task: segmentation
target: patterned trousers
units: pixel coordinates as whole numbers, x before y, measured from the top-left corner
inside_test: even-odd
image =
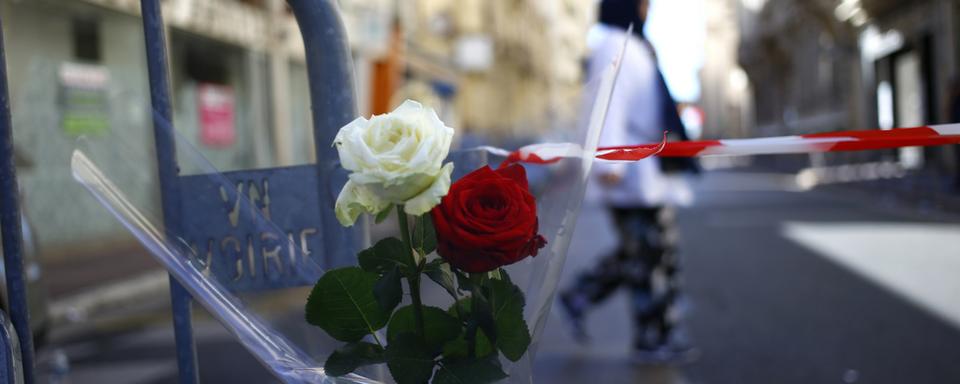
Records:
[[[588,307],[601,303],[622,287],[630,290],[632,314],[635,327],[635,348],[652,348],[667,343],[677,320],[673,310],[680,291],[679,268],[675,246],[677,236],[674,227],[673,209],[667,208],[615,208],[610,208],[620,239],[620,246],[611,254],[606,256],[593,268],[579,276],[575,285],[563,294],[576,297],[583,307],[577,309],[584,312]]]

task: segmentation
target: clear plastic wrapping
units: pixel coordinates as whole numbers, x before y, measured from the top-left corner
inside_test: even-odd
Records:
[[[72,155],[72,173],[152,254],[188,291],[280,380],[291,383],[353,382],[358,383],[389,382],[391,377],[383,366],[374,366],[340,378],[327,377],[322,367],[325,359],[340,343],[304,321],[304,306],[311,287],[328,269],[358,263],[352,255],[398,229],[391,220],[377,226],[369,217],[349,229],[328,225],[336,222],[311,215],[331,214],[336,195],[346,179],[338,164],[324,164],[256,171],[219,173],[188,140],[174,132],[181,168],[197,172],[179,178],[182,235],[166,237],[155,204],[135,204],[127,193],[141,187],[142,178],[125,176],[151,171],[152,165],[129,159],[130,148],[92,150],[81,144]],[[532,382],[532,360],[552,304],[596,149],[599,132],[619,67],[614,63],[602,80],[588,86],[599,87],[598,98],[584,107],[582,129],[566,135],[576,151],[549,165],[526,164],[538,207],[540,233],[548,242],[538,255],[505,268],[526,296],[524,315],[533,339],[530,350],[517,363],[502,362],[511,382]],[[455,162],[454,180],[475,169],[504,161],[497,151],[481,148],[451,152],[447,161]],[[441,287],[428,281],[423,284],[424,303],[445,308],[453,303]],[[316,177],[323,171],[338,177]],[[318,179],[329,180],[329,185],[319,185]],[[174,130],[168,124],[157,129]]]

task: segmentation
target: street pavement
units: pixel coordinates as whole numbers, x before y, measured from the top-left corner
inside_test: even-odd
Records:
[[[698,203],[679,212],[688,308],[686,326],[703,355],[695,364],[665,367],[635,365],[630,360],[631,332],[626,293],[619,293],[588,315],[589,344],[577,344],[570,335],[563,317],[556,305],[539,346],[534,369],[536,382],[548,383],[960,383],[960,309],[960,279],[952,278],[960,263],[960,217],[934,212],[919,212],[884,197],[882,192],[827,187],[803,192],[791,175],[724,171],[707,174],[698,183]],[[41,352],[45,378],[72,383],[172,383],[176,381],[173,338],[166,312],[156,310],[130,319],[105,321],[85,330],[58,334]],[[270,375],[217,323],[200,318],[196,329],[202,381],[207,383],[274,382]],[[561,285],[569,285],[574,277],[616,246],[616,239],[604,210],[588,204],[579,219]]]
[[[807,192],[782,192],[773,185],[765,192],[762,184],[749,185],[759,178],[735,173],[724,179],[705,180],[700,207],[684,212],[680,219],[686,236],[687,276],[694,308],[689,324],[705,355],[701,362],[684,371],[696,382],[727,383],[817,383],[842,382],[891,383],[948,383],[960,381],[960,367],[955,362],[960,353],[960,331],[939,313],[955,313],[960,302],[936,299],[944,294],[955,298],[960,291],[956,279],[939,272],[916,276],[931,270],[953,271],[960,267],[960,230],[956,216],[903,209],[894,201],[887,200],[882,190],[848,192],[837,188]],[[904,282],[923,279],[929,286],[906,291]],[[919,296],[931,297],[925,302],[915,299]]]

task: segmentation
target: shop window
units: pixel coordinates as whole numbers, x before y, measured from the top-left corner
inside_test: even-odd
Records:
[[[192,80],[199,82],[205,82],[219,84],[228,84],[228,71],[225,57],[214,53],[216,49],[205,45],[189,45],[186,54],[186,75]]]
[[[91,62],[96,63],[101,61],[102,57],[102,52],[99,22],[95,19],[79,18],[72,20],[72,30],[74,58],[80,61]]]

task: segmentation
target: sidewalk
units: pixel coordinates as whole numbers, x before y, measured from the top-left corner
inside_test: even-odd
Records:
[[[593,342],[585,346],[575,343],[556,304],[540,340],[533,369],[537,383],[633,383],[666,384],[689,383],[849,383],[958,382],[960,367],[949,360],[960,350],[960,331],[957,327],[960,312],[951,310],[954,281],[947,273],[958,262],[946,256],[960,222],[960,214],[939,220],[898,204],[885,204],[879,194],[866,194],[844,186],[840,192],[833,185],[808,192],[798,188],[793,174],[753,172],[718,172],[705,174],[698,184],[698,203],[678,212],[686,289],[691,305],[686,324],[702,354],[700,361],[684,367],[634,366],[629,359],[631,330],[627,296],[620,292],[587,316],[587,326]],[[70,361],[69,379],[74,383],[153,383],[174,381],[173,340],[167,313],[157,310],[142,328],[99,327],[58,344]],[[215,322],[197,320],[196,332],[204,382],[270,382],[270,375]],[[562,288],[614,245],[613,231],[603,208],[584,205],[561,281]],[[937,259],[921,268],[907,268],[897,256],[912,256],[891,244],[901,244]],[[268,304],[285,309],[298,304],[272,301]],[[282,313],[281,309],[259,308],[258,313]],[[868,256],[871,263],[861,263],[861,256]],[[937,275],[926,272],[937,267]]]
[[[671,367],[638,365],[631,362],[632,323],[628,306],[628,295],[622,290],[589,313],[586,319],[587,331],[591,339],[588,344],[582,345],[573,340],[564,315],[556,303],[552,306],[551,317],[547,322],[536,358],[534,369],[536,383],[609,383],[680,384],[689,382],[678,369]],[[616,246],[615,231],[604,208],[590,204],[584,204],[572,240],[560,284],[560,290],[572,284],[578,274],[594,265],[595,261]]]
[[[857,182],[849,184],[849,187],[872,193],[881,193],[885,198],[894,199],[910,207],[924,211],[941,211],[960,215],[960,191],[954,190],[953,177],[933,171],[921,171],[906,174],[903,178]]]
[[[41,262],[45,276],[44,280],[51,299],[56,300],[71,296],[112,283],[122,282],[142,275],[146,273],[159,271],[163,268],[138,243],[133,245],[125,245],[95,252],[84,252],[66,256],[61,255],[53,257],[41,256]]]
[[[169,304],[168,275],[156,261],[139,246],[120,246],[94,253],[90,252],[79,253],[66,257],[42,259],[44,282],[49,293],[48,310],[53,331],[52,338],[60,338],[74,334],[87,332],[91,328],[109,327],[124,324],[133,326],[142,321],[142,316],[153,317],[157,312],[162,313]]]
[[[916,170],[906,170],[897,162],[883,161],[801,168],[782,169],[775,166],[763,165],[755,160],[747,159],[726,164],[723,158],[705,158],[705,164],[722,163],[715,169],[738,171],[748,174],[759,172],[779,175],[789,184],[798,191],[806,191],[819,188],[842,192],[866,193],[874,200],[923,213],[937,213],[960,214],[960,189],[954,184],[955,176],[943,171],[926,169]]]

